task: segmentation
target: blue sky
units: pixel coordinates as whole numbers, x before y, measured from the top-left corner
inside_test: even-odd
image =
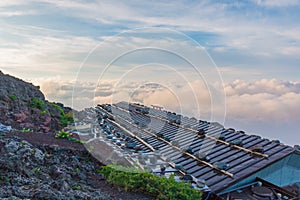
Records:
[[[9,45],[17,44],[22,45],[30,44],[33,38],[51,38],[72,39],[77,38],[79,46],[83,39],[90,39],[93,44],[102,41],[101,37],[112,36],[125,30],[144,27],[166,27],[181,31],[194,39],[207,49],[218,66],[234,70],[249,69],[261,72],[264,77],[273,78],[299,80],[299,76],[297,76],[299,59],[299,8],[299,2],[294,0],[282,1],[182,1],[171,2],[163,1],[152,3],[145,1],[128,1],[124,2],[104,1],[12,1],[8,3],[1,3],[1,37]],[[2,67],[10,67],[21,65],[20,63],[6,63],[2,61]],[[235,79],[229,73],[224,75],[228,78]],[[249,75],[242,78],[251,78]],[[33,47],[27,50],[34,50]],[[43,44],[47,46],[47,41]],[[66,46],[71,44],[61,44]]]
[[[153,3],[146,1],[53,1],[49,0],[35,1],[27,1],[13,0],[6,3],[0,3],[1,29],[2,50],[6,48],[19,50],[23,55],[22,48],[29,46],[25,51],[35,51],[34,45],[39,45],[37,39],[44,40],[43,45],[53,45],[53,41],[46,41],[55,38],[64,40],[59,48],[62,52],[67,50],[68,46],[78,44],[78,49],[85,39],[89,39],[90,44],[85,43],[85,48],[80,53],[85,54],[88,47],[92,48],[105,37],[114,35],[127,30],[144,27],[165,27],[180,31],[191,37],[205,47],[220,68],[235,71],[251,69],[262,73],[263,78],[275,78],[293,80],[299,80],[298,71],[300,46],[299,37],[299,1],[295,0],[279,1],[260,0],[240,1],[177,1],[173,2],[165,1],[160,1]],[[1,68],[12,68],[23,64],[16,61],[10,62],[3,55]],[[256,73],[251,77],[251,72],[246,75],[241,74],[243,78],[258,78]],[[224,73],[225,78],[235,79],[236,77],[228,73]],[[23,65],[29,65],[35,60],[29,60]],[[74,40],[74,44],[69,44],[67,40]],[[69,62],[70,58],[60,60]],[[82,59],[83,55],[80,57],[76,54],[77,59]],[[57,74],[58,70],[49,73]]]
[[[122,50],[133,46],[136,48],[147,45],[158,45],[162,48],[168,48],[175,49],[174,43],[183,51],[193,53],[192,40],[200,44],[207,52],[215,63],[223,81],[223,86],[226,93],[227,113],[225,124],[249,131],[264,133],[269,137],[273,134],[280,137],[279,131],[286,127],[288,138],[281,138],[284,142],[292,143],[299,119],[300,87],[300,55],[300,0],[279,0],[211,1],[207,0],[201,1],[158,1],[154,2],[141,0],[124,1],[42,0],[12,0],[0,2],[0,70],[40,85],[49,100],[62,101],[68,105],[72,102],[72,87],[84,60],[91,50],[101,43],[102,50],[95,55],[99,60],[88,59],[85,65],[90,67],[90,76],[96,75],[93,71],[97,67],[103,68],[105,63],[101,61],[114,56]],[[123,90],[125,86],[118,88],[113,88],[113,77],[118,76],[125,73],[129,66],[146,64],[146,54],[132,54],[131,60],[125,59],[116,66],[112,76],[107,78],[105,85],[110,85],[106,91],[99,91],[106,96],[95,97],[100,101],[107,100],[109,94],[115,94],[118,89]],[[178,32],[180,36],[170,36],[161,32],[157,35],[151,31],[146,33],[134,32],[118,35],[124,31],[139,29],[144,27],[161,28]],[[161,93],[153,94],[150,90],[138,93],[137,99],[144,98],[146,103],[157,101],[161,104],[172,105],[169,97],[163,98],[150,99],[149,95],[158,97]],[[188,73],[187,66],[170,58],[170,65],[177,66],[182,74]],[[203,89],[196,80],[190,80],[189,84],[199,89]],[[86,91],[94,89],[90,83],[80,86]],[[209,101],[201,99],[198,103],[210,107]],[[188,94],[178,89],[178,96]],[[160,77],[161,73],[153,71],[154,76]],[[186,106],[187,113],[194,109]],[[218,81],[214,80],[210,85],[216,85]],[[177,109],[179,105],[175,105],[169,109]],[[204,115],[210,111],[203,108]],[[188,104],[185,98],[183,105]],[[182,84],[179,88],[186,88]],[[131,82],[135,81],[129,76]],[[183,35],[191,38],[186,39]],[[166,77],[160,79],[170,79]]]

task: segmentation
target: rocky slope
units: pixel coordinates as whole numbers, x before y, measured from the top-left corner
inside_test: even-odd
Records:
[[[1,124],[0,137],[0,199],[59,199],[126,199],[152,199],[142,194],[120,191],[109,184],[106,181],[97,171],[102,165],[90,155],[80,143],[73,143],[67,140],[59,139],[55,139],[52,134],[32,133],[22,133],[7,131]],[[29,137],[32,143],[27,141]]]
[[[1,182],[0,193],[0,198],[6,198],[14,196],[18,198],[37,199],[85,199],[89,198],[96,199],[109,199],[109,195],[102,193],[100,189],[93,188],[93,176],[99,176],[95,175],[96,167],[94,163],[83,158],[90,158],[82,152],[72,152],[66,149],[52,148],[42,147],[38,148],[34,146],[26,141],[16,137],[2,139],[0,141],[1,152],[0,165],[0,178]]]
[[[71,118],[72,113],[70,108],[67,108],[60,104],[51,103],[45,100],[43,93],[39,89],[39,87],[23,81],[17,78],[3,74],[0,70],[0,113],[1,111],[0,119],[0,123],[7,125],[11,125],[13,128],[30,130],[38,132],[46,132],[55,131],[61,129],[66,123],[67,116]]]

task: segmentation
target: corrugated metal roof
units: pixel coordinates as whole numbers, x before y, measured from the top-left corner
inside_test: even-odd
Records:
[[[218,192],[231,185],[263,168],[288,155],[294,151],[294,148],[254,135],[248,135],[241,131],[236,131],[232,129],[226,129],[218,123],[212,123],[191,118],[186,117],[162,110],[158,110],[140,105],[136,104],[129,104],[125,102],[121,102],[113,105],[100,105],[99,109],[114,118],[114,125],[124,128],[138,136],[131,139],[136,142],[139,147],[140,151],[145,153],[157,150],[166,158],[178,165],[182,165],[182,173],[189,174],[198,179],[205,180],[206,185],[214,192]]]

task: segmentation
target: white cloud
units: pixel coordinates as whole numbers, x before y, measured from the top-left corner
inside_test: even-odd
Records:
[[[0,10],[0,16],[3,17],[10,17],[15,16],[28,15],[32,15],[36,14],[36,11],[20,11],[22,10],[16,11],[4,11]]]
[[[117,80],[102,81],[101,86],[97,87],[91,83],[83,83],[76,89],[81,90],[81,96],[77,96],[75,100],[78,106],[92,105],[100,103],[115,103],[121,101],[134,101],[143,103],[147,105],[156,104],[162,105],[167,109],[190,115],[198,116],[197,109],[199,104],[200,113],[201,117],[209,120],[211,116],[211,96],[205,85],[202,81],[194,81],[187,84],[178,83],[155,84],[144,82],[128,82],[117,85]],[[299,106],[300,98],[300,83],[273,79],[264,79],[253,81],[245,81],[237,80],[233,82],[225,84],[227,107],[227,118],[243,122],[247,121],[286,121],[298,121],[300,114],[300,110]],[[34,83],[39,84],[42,90],[50,100],[57,101],[67,102],[67,105],[71,105],[74,82],[64,80],[60,77],[55,77],[51,79],[43,79],[35,80]],[[222,110],[216,106],[214,115],[221,115]]]
[[[271,120],[278,121],[282,120],[286,122],[289,121],[295,121],[299,115],[300,111],[297,106],[300,101],[300,94],[294,93],[285,93],[279,96],[266,93],[258,93],[256,94],[252,94],[234,95],[227,98],[228,105],[227,110],[228,115],[233,118],[242,121],[246,120],[251,121],[269,121]]]
[[[45,94],[46,99],[50,100],[51,101],[59,101],[71,105],[72,94],[73,90],[74,81],[68,81],[64,79],[60,76],[56,76],[56,77],[43,78],[39,78],[32,80],[33,84],[40,86],[41,91]]]
[[[97,19],[103,23],[119,25],[126,24],[127,28],[135,28],[160,25],[177,29],[183,31],[189,31],[206,32],[216,35],[215,42],[222,46],[216,49],[221,51],[236,49],[245,54],[252,55],[260,55],[274,57],[281,55],[285,55],[291,52],[291,49],[283,50],[289,46],[289,41],[295,39],[294,36],[300,36],[299,31],[293,20],[282,21],[284,27],[276,25],[271,18],[267,17],[263,20],[256,16],[250,11],[247,15],[242,15],[238,12],[232,12],[231,6],[239,6],[234,3],[212,3],[208,1],[199,2],[195,3],[191,2],[187,3],[182,1],[173,2],[171,6],[168,2],[151,3],[144,1],[138,3],[135,1],[129,1],[125,4],[120,2],[106,1],[96,2],[88,4],[85,2],[49,1],[59,7],[68,9],[73,10],[74,14],[84,18]],[[259,5],[293,5],[300,2],[295,0],[280,1],[258,1]],[[299,40],[297,40],[295,46],[299,47]],[[79,13],[85,13],[84,16]],[[293,49],[293,57],[295,53]]]
[[[300,101],[300,83],[287,81],[282,81],[274,79],[269,80],[265,79],[254,81],[245,81],[237,80],[229,84],[225,84],[225,88],[227,95],[227,112],[229,117],[240,120],[265,121],[273,120],[278,121],[282,120],[285,121],[294,121],[298,119],[300,114],[300,109],[298,105]]]
[[[22,72],[25,74],[31,71],[31,72],[24,77],[31,79],[41,76],[48,76],[61,75],[68,79],[72,78],[75,76],[78,69],[83,60],[88,53],[98,42],[92,38],[79,36],[54,36],[58,33],[62,33],[54,30],[42,29],[36,27],[13,27],[7,26],[4,32],[13,34],[13,39],[8,40],[4,38],[0,38],[0,60],[1,66],[12,68],[16,69],[9,72],[13,74],[15,72]],[[40,34],[33,35],[33,33],[38,33]]]
[[[33,1],[30,0],[12,0],[8,1],[1,1],[0,3],[0,7],[6,7],[20,5],[24,5],[29,3]]]
[[[293,92],[296,93],[300,93],[300,83],[295,82],[285,81],[274,79],[262,79],[260,80],[253,81],[249,81],[235,80],[234,82],[225,84],[225,88],[227,95],[231,96],[236,95],[251,94],[249,95],[256,94],[263,94],[261,93],[276,95],[280,96],[280,95]]]
[[[290,56],[298,56],[300,53],[300,47],[296,46],[291,46],[283,48],[281,52],[282,52],[283,55]]]
[[[300,1],[298,0],[254,0],[254,2],[261,6],[279,7],[292,6],[300,5]]]

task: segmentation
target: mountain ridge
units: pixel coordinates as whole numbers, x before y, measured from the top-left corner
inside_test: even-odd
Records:
[[[3,115],[0,115],[0,123],[11,126],[17,129],[23,129],[28,131],[43,132],[54,132],[66,126],[68,122],[72,122],[73,121],[72,117],[73,113],[71,108],[67,107],[60,103],[50,102],[46,100],[44,94],[40,90],[40,86],[35,86],[31,83],[26,82],[18,78],[5,74],[0,71],[0,111]]]

